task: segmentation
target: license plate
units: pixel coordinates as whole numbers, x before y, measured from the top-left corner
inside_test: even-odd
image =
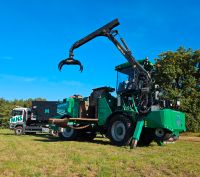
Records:
[[[49,128],[42,128],[42,132],[49,133]]]

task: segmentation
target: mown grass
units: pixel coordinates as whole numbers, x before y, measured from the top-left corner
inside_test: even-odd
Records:
[[[120,176],[118,177],[143,176],[153,177],[156,176],[199,176],[200,168],[200,142],[196,142],[178,141],[174,144],[169,144],[162,147],[156,145],[153,142],[150,147],[141,147],[131,150],[127,147],[120,147],[112,146],[106,138],[96,138],[94,142],[75,142],[59,141],[55,138],[48,135],[35,135],[37,136],[30,135],[16,136],[9,130],[0,130],[0,176],[12,176],[16,177],[21,176],[63,176],[67,177],[80,176],[103,176]]]
[[[181,134],[183,135],[182,136],[196,137],[200,137],[200,133],[189,132],[185,132]]]

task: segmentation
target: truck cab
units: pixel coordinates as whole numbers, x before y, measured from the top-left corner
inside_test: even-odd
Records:
[[[49,127],[43,124],[37,120],[37,115],[35,114],[35,110],[30,108],[18,107],[17,107],[13,109],[11,113],[10,124],[9,126],[12,131],[13,129],[16,135],[29,134],[36,134],[38,131],[38,133],[47,132],[45,133],[49,132]]]
[[[11,113],[10,124],[10,129],[14,129],[16,126],[26,124],[26,121],[31,118],[31,110],[30,108],[18,107],[16,108],[14,108]]]
[[[19,107],[17,107],[13,109],[11,113],[10,124],[9,126],[11,130],[19,129],[15,133],[19,134],[20,133],[21,135],[23,128],[24,127],[25,127],[29,119],[30,121],[31,117],[32,116],[34,116],[31,113],[31,109],[29,108]]]

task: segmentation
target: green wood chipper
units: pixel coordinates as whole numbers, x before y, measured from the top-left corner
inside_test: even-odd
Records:
[[[61,61],[58,66],[60,71],[63,65],[79,65],[82,73],[83,67],[80,61],[73,58],[73,50],[79,47],[93,39],[99,36],[107,37],[117,48],[127,60],[127,62],[117,66],[114,68],[117,72],[117,79],[116,96],[112,96],[111,93],[116,89],[106,86],[94,89],[88,98],[77,95],[65,99],[57,105],[57,118],[50,119],[51,127],[58,132],[60,138],[67,140],[74,140],[78,138],[84,138],[88,140],[93,140],[98,132],[104,135],[110,139],[111,143],[119,146],[128,145],[135,147],[138,145],[148,145],[153,141],[154,141],[161,145],[166,141],[174,141],[179,137],[179,133],[186,130],[185,125],[185,114],[176,110],[178,107],[177,100],[166,100],[162,98],[162,90],[156,82],[155,77],[156,72],[154,66],[147,58],[143,60],[136,61],[123,38],[117,39],[118,31],[112,29],[119,25],[118,18],[109,23],[73,44],[69,51],[69,58]],[[120,80],[121,76],[123,75],[124,80]]]

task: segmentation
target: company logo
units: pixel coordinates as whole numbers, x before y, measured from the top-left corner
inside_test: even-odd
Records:
[[[57,107],[57,114],[62,115],[66,114],[66,108],[70,105],[67,103],[62,103],[64,104],[59,104]]]
[[[14,123],[21,122],[23,121],[22,116],[15,116],[10,119],[10,123]]]

